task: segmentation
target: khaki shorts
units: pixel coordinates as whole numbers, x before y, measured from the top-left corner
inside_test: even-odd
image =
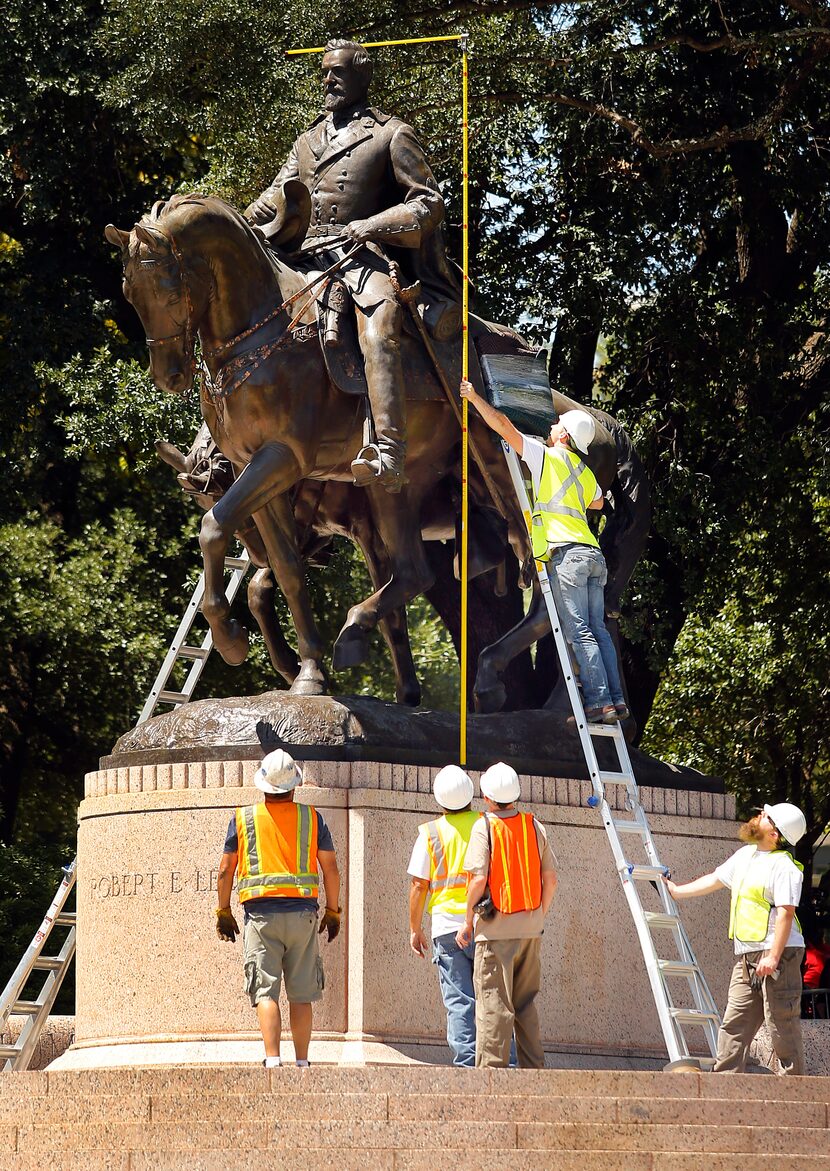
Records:
[[[324,985],[323,968],[317,941],[317,917],[313,910],[289,912],[249,912],[243,931],[245,990],[253,1006],[267,998],[278,1000],[283,976],[288,1002],[311,1003],[321,999]]]

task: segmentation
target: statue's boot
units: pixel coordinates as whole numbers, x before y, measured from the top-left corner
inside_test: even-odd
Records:
[[[400,354],[400,342],[398,338],[386,337],[382,343],[378,337],[365,337],[363,350],[370,401],[377,443],[365,445],[351,464],[355,484],[363,487],[380,483],[389,493],[399,493],[407,482],[405,475],[406,435],[405,400]]]

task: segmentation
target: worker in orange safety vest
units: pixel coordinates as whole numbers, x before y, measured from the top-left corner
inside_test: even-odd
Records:
[[[513,767],[499,762],[482,774],[480,786],[488,811],[473,828],[464,864],[469,876],[465,922],[455,938],[459,947],[465,947],[475,937],[474,984],[476,1003],[476,1066],[508,1067],[513,1030],[520,1068],[543,1068],[544,1058],[535,999],[541,985],[541,942],[544,920],[557,888],[556,864],[543,826],[529,813],[520,812],[515,806],[521,792],[519,779]]]
[[[288,752],[278,749],[265,756],[253,782],[264,795],[263,802],[237,809],[229,824],[218,876],[217,934],[222,941],[234,942],[240,929],[230,907],[234,876],[238,872],[237,893],[244,912],[243,951],[245,990],[255,1008],[265,1047],[265,1067],[280,1066],[281,1017],[278,1000],[284,978],[296,1064],[307,1067],[312,1024],[312,1004],[323,996],[324,977],[316,935],[325,931],[331,943],[340,931],[339,876],[331,834],[320,813],[310,805],[294,802],[295,789],[303,781],[298,767]],[[322,870],[326,905],[318,931],[319,874]]]

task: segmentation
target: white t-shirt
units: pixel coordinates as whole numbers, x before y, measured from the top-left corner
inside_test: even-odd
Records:
[[[431,865],[425,835],[419,833],[413,848],[407,872],[412,877],[429,881],[431,875]],[[456,914],[439,909],[433,911],[431,915],[431,935],[433,939],[450,933],[455,934],[465,924],[465,913]]]
[[[538,499],[545,455],[552,451],[546,444],[535,437],[526,435],[522,432],[523,446],[522,460],[528,468],[531,474],[532,487],[534,500]],[[602,497],[602,492],[597,483],[596,491],[592,502]],[[550,547],[556,547],[556,542]]]
[[[735,955],[769,950],[773,942],[777,906],[798,906],[801,895],[803,874],[783,851],[774,855],[773,863],[768,873],[768,882],[764,889],[764,898],[772,905],[767,936],[763,942],[745,943],[734,938]],[[736,867],[739,859],[744,859],[749,852],[757,852],[762,859],[765,852],[757,851],[755,846],[750,844],[742,847],[714,871],[715,876],[731,890]],[[804,947],[804,938],[797,928],[794,919],[786,947]],[[744,883],[752,883],[754,860],[745,875]]]

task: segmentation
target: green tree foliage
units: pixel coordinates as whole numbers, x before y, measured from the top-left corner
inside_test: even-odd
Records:
[[[187,444],[197,424],[195,404],[161,396],[148,384],[140,323],[120,295],[118,262],[101,236],[107,221],[126,229],[157,199],[177,190],[212,190],[242,207],[273,177],[294,138],[319,109],[316,57],[285,57],[284,49],[322,44],[334,33],[365,40],[471,31],[471,231],[477,304],[486,315],[519,325],[534,342],[550,344],[552,378],[580,400],[599,400],[631,426],[655,488],[655,531],[627,599],[626,655],[636,712],[650,748],[725,775],[746,806],[771,791],[803,802],[814,830],[827,819],[827,761],[820,732],[827,715],[827,644],[821,608],[827,574],[828,442],[828,163],[830,16],[826,3],[686,0],[657,6],[629,0],[527,5],[520,0],[365,1],[303,0],[286,8],[240,0],[75,0],[57,5],[7,0],[0,103],[0,442],[6,473],[0,508],[0,650],[3,660],[0,724],[4,874],[40,873],[33,860],[47,839],[70,852],[80,777],[133,719],[194,574],[196,515],[151,452],[157,435]],[[459,53],[454,45],[378,50],[373,100],[416,124],[446,193],[450,250],[460,257]],[[368,588],[362,566],[343,549],[309,578],[326,639],[333,639],[349,599]],[[409,610],[430,703],[452,704],[451,650],[426,602]],[[260,642],[238,672],[211,661],[204,686],[225,695],[274,685]],[[336,680],[341,689],[392,695],[387,658],[378,640],[368,668]],[[12,877],[0,917],[16,905]]]

